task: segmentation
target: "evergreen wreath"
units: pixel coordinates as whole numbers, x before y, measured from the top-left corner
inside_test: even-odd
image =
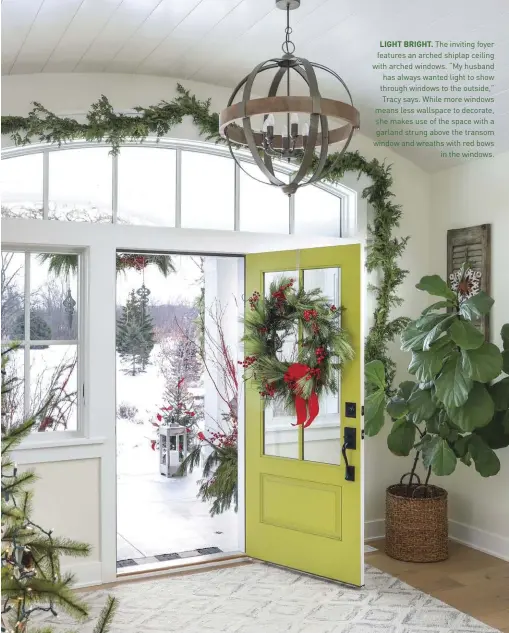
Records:
[[[73,140],[84,139],[90,142],[106,142],[112,145],[111,154],[118,154],[122,144],[128,141],[137,141],[141,143],[152,135],[158,138],[165,136],[176,125],[182,123],[185,116],[190,116],[202,135],[208,140],[223,142],[219,134],[219,113],[210,112],[210,100],[199,100],[181,85],[177,83],[177,96],[169,102],[165,101],[151,107],[134,107],[135,114],[118,114],[104,94],[97,102],[92,104],[84,123],[68,117],[60,117],[36,102],[27,117],[15,116],[2,116],[2,134],[8,134],[16,145],[28,145],[35,138],[40,141],[60,145]],[[324,171],[327,175],[323,181],[339,185],[345,173],[351,171],[367,175],[372,182],[361,193],[373,210],[373,220],[368,229],[370,240],[366,262],[368,272],[378,271],[380,275],[380,285],[370,287],[376,299],[372,326],[367,337],[365,347],[365,361],[381,360],[384,365],[387,379],[387,391],[391,394],[395,371],[395,364],[388,352],[389,345],[408,323],[409,319],[402,317],[391,319],[391,310],[403,302],[396,292],[409,272],[399,266],[398,261],[407,246],[408,237],[397,238],[394,233],[399,226],[402,213],[401,207],[393,202],[391,166],[374,159],[369,162],[357,152],[347,152],[336,162],[337,154],[328,155]]]
[[[253,380],[263,400],[276,402],[297,415],[297,424],[307,428],[319,413],[319,398],[322,393],[338,393],[337,371],[341,369],[345,362],[353,358],[354,352],[347,334],[340,326],[340,310],[327,299],[318,288],[308,291],[294,287],[295,279],[282,276],[271,283],[268,296],[263,299],[257,290],[249,298],[250,309],[244,318],[246,351],[250,354],[243,361],[239,361],[247,371],[245,377]],[[300,339],[300,345],[295,344],[291,360],[281,358],[286,339],[293,335]]]

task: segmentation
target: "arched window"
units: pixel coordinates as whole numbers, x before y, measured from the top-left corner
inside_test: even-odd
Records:
[[[224,147],[206,143],[163,140],[123,146],[118,156],[111,156],[109,147],[82,142],[70,143],[60,148],[37,145],[7,149],[3,151],[1,177],[2,217],[27,218],[45,220],[100,222],[183,228],[319,235],[341,237],[341,221],[346,197],[341,189],[322,183],[300,189],[297,195],[289,198],[275,188],[254,180],[235,164]],[[263,179],[246,154],[243,169]],[[291,168],[281,163],[278,167],[281,176],[288,174]]]

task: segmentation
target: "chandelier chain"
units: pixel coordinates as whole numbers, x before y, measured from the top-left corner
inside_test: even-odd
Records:
[[[285,30],[285,40],[282,45],[282,49],[284,53],[290,55],[294,53],[295,49],[295,45],[290,38],[293,31],[292,27],[290,25],[290,9],[288,4],[286,11],[287,17],[287,24]]]

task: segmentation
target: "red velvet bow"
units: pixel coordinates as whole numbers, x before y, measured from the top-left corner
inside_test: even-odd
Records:
[[[312,392],[307,401],[301,394],[302,391],[296,382],[306,376],[310,370],[309,366],[299,363],[295,363],[288,368],[284,376],[285,382],[290,383],[295,397],[295,405],[297,418],[297,422],[292,426],[301,425],[306,428],[312,423],[319,413],[319,401],[316,392]]]

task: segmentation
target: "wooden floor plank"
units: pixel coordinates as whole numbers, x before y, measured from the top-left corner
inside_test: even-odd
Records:
[[[450,546],[450,556],[448,560],[438,563],[422,564],[410,563],[394,560],[384,553],[384,539],[369,543],[378,550],[365,555],[367,563],[399,578],[410,585],[421,590],[446,603],[505,633],[509,633],[509,563],[474,549],[452,542]]]

